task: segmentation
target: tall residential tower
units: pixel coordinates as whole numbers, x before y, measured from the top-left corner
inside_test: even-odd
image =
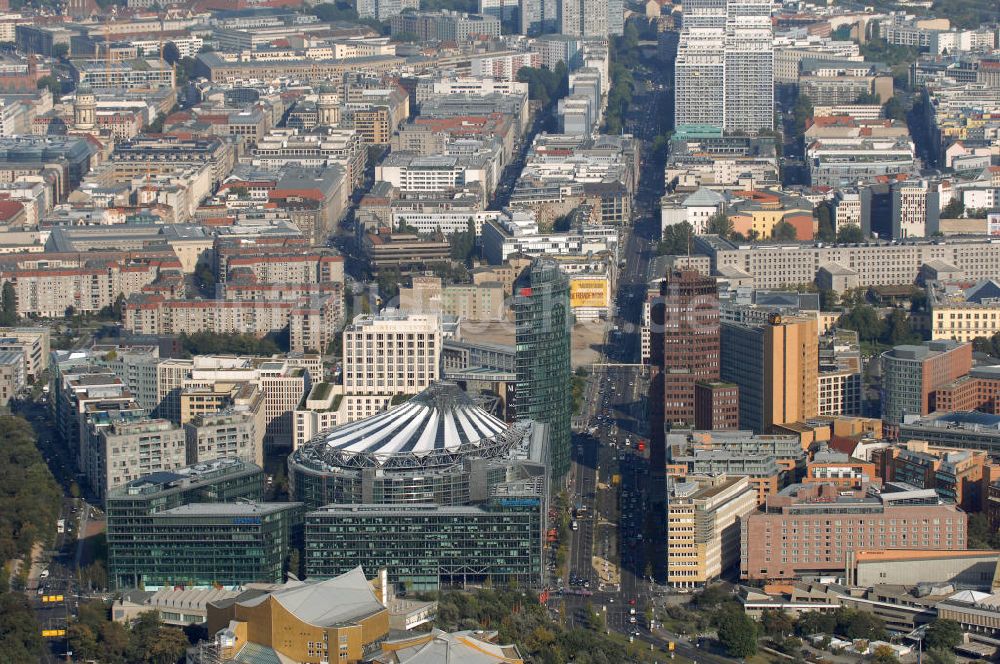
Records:
[[[608,34],[609,4],[608,0],[559,0],[560,12],[559,22],[561,35],[600,38],[606,38]]]
[[[675,125],[694,124],[710,125],[730,131],[755,132],[773,127],[774,101],[774,73],[773,30],[770,17],[771,3],[764,0],[692,0],[684,3],[684,19],[675,66]]]

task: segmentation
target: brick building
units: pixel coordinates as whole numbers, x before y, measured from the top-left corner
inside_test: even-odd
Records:
[[[716,280],[691,270],[676,270],[668,273],[661,289],[664,305],[664,351],[662,355],[665,409],[665,421],[671,423],[694,424],[696,411],[696,384],[700,381],[717,381],[720,374],[719,300]],[[711,396],[715,393],[702,390],[702,395]]]
[[[742,521],[741,578],[749,580],[792,579],[806,573],[842,573],[854,552],[869,549],[966,550],[967,515],[954,505],[940,503],[932,492],[883,493],[874,497],[857,493],[846,497],[841,487],[831,484],[793,486],[779,495],[768,496],[764,511],[744,517]]]
[[[739,389],[736,385],[719,381],[700,381],[695,384],[694,398],[695,408],[694,427],[699,430],[734,430],[739,428]]]
[[[1000,367],[994,366],[972,368],[968,374],[938,388],[934,393],[934,410],[951,412],[976,410],[993,414],[1000,414]]]
[[[882,377],[882,398],[883,420],[889,425],[899,425],[906,415],[926,415],[934,410],[934,395],[936,390],[969,373],[972,365],[972,344],[941,340],[929,342],[921,345],[899,345],[881,355]]]
[[[877,474],[886,482],[902,482],[920,489],[934,489],[943,500],[953,502],[969,513],[984,510],[984,479],[990,479],[990,461],[986,451],[932,446],[928,442],[919,440],[908,440],[905,445],[873,450],[872,461],[877,467]]]

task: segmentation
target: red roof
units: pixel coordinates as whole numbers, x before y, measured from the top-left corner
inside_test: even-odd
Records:
[[[0,202],[0,222],[6,223],[18,215],[24,208],[23,204],[15,201],[5,200]]]

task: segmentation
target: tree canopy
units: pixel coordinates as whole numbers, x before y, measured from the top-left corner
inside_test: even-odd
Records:
[[[315,5],[308,11],[322,22],[343,21],[356,21],[358,18],[358,14],[352,3],[343,1],[339,1],[331,3],[323,3]]]
[[[941,211],[940,216],[943,219],[950,219],[959,218],[963,216],[965,212],[965,208],[964,203],[961,197],[954,197],[949,201]]]
[[[899,661],[893,648],[888,645],[883,644],[876,647],[873,652],[871,659],[872,664],[898,664]]]
[[[21,417],[9,416],[0,416],[0,477],[4,478],[3,489],[0,493],[0,562],[28,555],[35,541],[44,541],[53,535],[61,505],[62,493],[37,447],[35,434],[29,423]]]
[[[907,106],[897,97],[893,96],[883,104],[883,114],[885,118],[898,121],[905,122],[908,110]]]
[[[706,234],[716,234],[722,237],[729,237],[733,232],[733,223],[724,213],[720,212],[711,217],[706,224]]]
[[[757,651],[757,625],[740,607],[733,605],[727,605],[721,609],[716,617],[718,639],[731,657],[744,658],[754,655]]]
[[[813,103],[809,96],[800,92],[792,108],[792,116],[791,131],[793,136],[797,139],[803,137],[807,121],[813,117],[814,111]]]
[[[477,0],[421,0],[421,10],[429,11],[446,10],[470,13],[474,13],[478,11],[478,4]]]
[[[471,629],[498,629],[500,642],[517,644],[528,660],[541,664],[559,664],[570,661],[597,664],[609,664],[626,661],[642,661],[642,654],[638,647],[607,639],[602,631],[595,631],[604,623],[593,607],[586,608],[581,612],[590,628],[567,628],[550,620],[546,609],[532,593],[509,589],[481,589],[474,592],[447,592],[438,596],[437,627],[448,630]]]
[[[452,259],[462,262],[471,267],[476,251],[476,236],[475,225],[473,219],[469,217],[466,230],[453,233],[448,237]]]
[[[12,282],[8,281],[3,284],[2,291],[2,295],[0,295],[0,325],[9,326],[13,325],[17,322],[18,318],[16,303],[16,293]]]
[[[840,320],[840,326],[856,331],[860,341],[875,341],[883,335],[883,324],[874,308],[865,302],[851,308]]]
[[[840,607],[835,613],[836,623],[836,632],[850,639],[880,640],[885,638],[885,631],[884,622],[873,613]]]
[[[543,67],[536,68],[532,67],[523,67],[517,71],[517,80],[528,84],[530,99],[539,101],[543,106],[554,102],[568,94],[568,70],[564,62],[560,61],[553,70]]]
[[[960,624],[953,620],[939,618],[930,623],[927,628],[925,635],[924,642],[927,648],[934,649],[950,650],[963,642],[964,638],[963,631]]]
[[[963,29],[971,29],[978,28],[985,24],[1000,22],[1000,6],[993,0],[935,0],[931,10],[934,16],[950,19],[954,26]]]
[[[882,341],[887,344],[893,346],[903,344],[919,342],[922,337],[912,331],[908,314],[901,309],[893,309],[885,321],[883,330]]]
[[[795,627],[796,633],[802,636],[809,636],[815,634],[830,634],[835,631],[837,624],[836,617],[831,613],[812,611],[801,614],[796,622]]]
[[[829,203],[825,202],[816,206],[813,211],[813,215],[817,220],[817,238],[824,242],[831,242],[836,239],[836,235],[833,224],[831,209]]]
[[[859,243],[864,242],[865,237],[861,228],[856,224],[846,224],[837,230],[837,242],[844,244]]]
[[[983,512],[969,513],[968,520],[967,534],[968,546],[971,549],[993,549],[1000,546],[1000,534],[991,525],[988,517]]]
[[[797,240],[797,233],[795,227],[788,222],[783,220],[773,226],[771,236],[773,240],[785,242]]]
[[[685,255],[689,253],[690,245],[694,231],[690,223],[686,221],[680,223],[670,225],[663,229],[662,238],[657,247],[657,251],[658,255]]]
[[[9,662],[21,662],[40,661],[43,650],[43,644],[40,634],[40,628],[25,596],[21,593],[2,591],[0,595],[0,650]]]
[[[179,339],[183,349],[192,355],[205,354],[228,354],[269,356],[281,352],[281,348],[270,338],[258,338],[251,334],[221,334],[205,331],[190,334],[181,333]]]
[[[793,632],[795,625],[794,621],[788,614],[781,610],[765,610],[761,616],[761,627],[764,633],[772,637],[783,637]]]
[[[55,97],[62,94],[62,85],[58,78],[52,75],[46,75],[38,79],[36,85],[37,89],[48,88]]]
[[[70,624],[68,632],[70,647],[80,660],[94,660],[111,664],[176,664],[184,655],[189,642],[182,630],[163,626],[157,613],[152,611],[143,613],[129,626],[110,620],[107,606],[100,600],[81,604],[77,619]]]
[[[956,660],[955,656],[949,651],[938,649],[929,649],[926,654],[928,662],[931,664],[955,664]]]
[[[977,352],[982,352],[996,357],[1000,357],[1000,333],[996,333],[990,337],[978,337],[973,340],[973,349]]]

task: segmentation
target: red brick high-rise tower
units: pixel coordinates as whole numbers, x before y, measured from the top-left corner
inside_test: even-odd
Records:
[[[720,343],[718,290],[715,279],[692,270],[675,270],[667,274],[662,293],[664,309],[662,369],[663,373],[664,417],[666,423],[695,424],[695,385],[701,381],[717,381],[720,376]]]

